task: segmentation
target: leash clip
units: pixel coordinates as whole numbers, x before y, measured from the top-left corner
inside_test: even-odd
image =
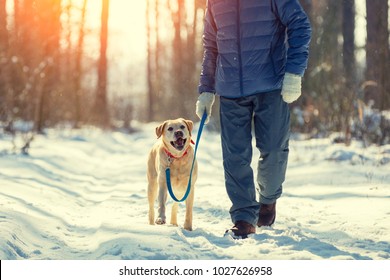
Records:
[[[167,160],[168,162],[168,166],[169,168],[171,164],[174,160],[174,158],[170,156],[169,155]]]

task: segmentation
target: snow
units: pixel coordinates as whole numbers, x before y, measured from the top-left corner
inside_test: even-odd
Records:
[[[256,235],[244,240],[233,240],[222,235],[231,225],[229,213],[230,202],[225,191],[219,135],[206,129],[203,133],[198,152],[199,174],[196,186],[193,232],[182,229],[185,207],[181,203],[178,216],[180,227],[168,225],[149,225],[147,217],[148,206],[147,199],[146,162],[148,151],[156,140],[154,129],[157,123],[135,124],[138,132],[131,134],[116,132],[111,133],[89,128],[79,130],[63,129],[52,129],[45,135],[36,136],[32,143],[29,155],[13,154],[10,137],[0,134],[0,259],[49,259],[66,260],[101,259],[118,260],[122,259],[139,260],[206,260],[249,259],[288,260],[335,259],[340,260],[367,259],[382,260],[390,258],[390,146],[371,146],[365,149],[358,141],[347,147],[342,144],[332,144],[332,138],[305,140],[294,137],[290,142],[290,158],[283,196],[277,201],[277,223],[271,228],[258,228]],[[254,155],[253,167],[256,171],[257,150]],[[168,218],[172,200],[168,201]]]

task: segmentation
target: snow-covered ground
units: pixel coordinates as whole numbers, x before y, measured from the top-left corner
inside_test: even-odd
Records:
[[[332,144],[331,139],[304,140],[292,140],[290,144],[290,158],[287,179],[284,185],[284,193],[277,206],[277,220],[272,229],[257,229],[257,234],[249,239],[236,241],[222,236],[225,230],[231,226],[229,213],[230,203],[225,191],[219,135],[205,130],[198,150],[199,176],[196,186],[194,213],[194,230],[190,233],[181,227],[149,225],[147,220],[146,165],[147,154],[155,140],[154,129],[156,124],[138,125],[140,131],[134,134],[110,133],[92,129],[72,130],[49,130],[47,136],[37,136],[32,143],[29,156],[11,154],[10,138],[0,135],[0,259],[159,259],[168,260],[211,259],[372,259],[377,260],[390,259],[390,146],[362,148],[358,142],[349,147],[339,144]],[[180,205],[178,218],[181,225],[184,217],[184,205]],[[255,168],[258,155],[256,150],[253,162]]]

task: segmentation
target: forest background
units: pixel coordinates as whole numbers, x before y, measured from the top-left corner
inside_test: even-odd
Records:
[[[129,132],[133,131],[132,121],[152,122],[181,116],[196,121],[195,104],[198,96],[197,88],[203,52],[202,39],[203,19],[206,0],[9,0],[0,0],[0,134],[23,135],[24,143],[21,148],[25,152],[36,133],[45,133],[45,129],[64,126],[75,128],[92,125],[108,129],[119,129]],[[311,21],[313,32],[310,48],[309,65],[303,80],[303,96],[291,105],[292,129],[309,137],[319,137],[328,135],[333,132],[341,132],[339,141],[349,144],[352,138],[362,139],[365,143],[390,144],[390,113],[389,0],[300,0]],[[210,128],[218,130],[218,104],[215,105]]]

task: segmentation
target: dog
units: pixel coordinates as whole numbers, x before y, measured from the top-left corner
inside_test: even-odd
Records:
[[[166,207],[167,197],[166,168],[170,168],[171,181],[173,193],[180,200],[185,194],[189,180],[190,172],[194,156],[194,150],[191,144],[191,132],[193,128],[193,121],[181,118],[173,120],[168,120],[157,126],[155,131],[157,136],[158,141],[153,146],[148,157],[147,167],[148,189],[149,215],[149,224],[153,225],[156,224],[161,225],[166,223]],[[186,205],[186,211],[184,225],[185,230],[192,231],[193,210],[194,196],[194,186],[197,179],[197,163],[195,160],[192,176],[189,195],[185,201]],[[178,202],[174,201],[171,212],[170,224],[178,226],[177,218],[178,206]],[[158,214],[155,220],[154,204],[157,198],[158,207]]]

